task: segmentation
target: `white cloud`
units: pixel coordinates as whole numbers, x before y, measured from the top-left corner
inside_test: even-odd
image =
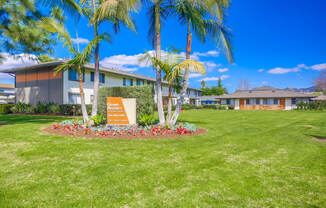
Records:
[[[306,69],[310,69],[319,71],[326,70],[326,63],[322,63],[324,64],[317,64],[309,67],[305,66]]]
[[[230,69],[226,68],[222,68],[217,70],[222,73],[225,72],[226,72]]]
[[[206,57],[215,57],[219,56],[220,53],[218,51],[214,50],[210,51],[208,51],[203,53],[199,52],[195,52],[191,55],[197,56]]]
[[[297,65],[296,67],[290,68],[286,68],[278,67],[268,70],[268,73],[273,74],[283,74],[291,72],[296,72],[301,71],[302,67],[301,65]]]
[[[196,78],[202,76],[202,74],[198,73],[190,73],[189,76],[189,78]]]
[[[37,58],[35,55],[29,54],[23,54],[11,55],[7,53],[1,53],[1,57],[2,55],[4,58],[4,59],[0,65],[0,70],[2,69],[6,69],[15,67],[19,67],[31,65],[36,64],[38,63]]]
[[[277,67],[269,70],[267,72],[271,74],[283,74],[291,72],[297,72],[302,70],[303,69],[308,69],[312,70],[321,71],[326,70],[326,63],[321,63],[323,64],[318,64],[310,66],[306,66],[305,64],[298,64],[296,67],[290,68]]]
[[[152,64],[148,61],[142,61],[141,63],[140,59],[146,54],[144,53],[138,53],[140,54],[130,55],[122,54],[110,56],[111,57],[106,57],[100,61],[100,65],[105,67],[109,67],[116,68],[121,70],[130,71],[135,71],[139,69],[135,68],[136,67],[150,67],[151,65]],[[211,57],[218,56],[220,52],[216,51],[208,51],[203,53],[199,52],[195,52],[191,54],[190,58],[195,60],[199,60],[199,57]],[[205,62],[203,62],[206,66],[209,69],[220,66],[222,65],[209,61]],[[181,53],[177,55],[181,58],[181,60],[185,59],[186,56],[185,52],[181,52]],[[163,59],[167,54],[166,51],[162,50],[161,53]],[[149,54],[154,55],[155,51],[151,50],[152,51],[148,51]]]
[[[204,81],[202,80],[207,81],[215,81],[219,80],[219,78],[221,78],[221,80],[222,80],[226,79],[230,77],[229,75],[223,75],[220,77],[207,77],[199,80],[197,81]]]
[[[266,86],[267,85],[270,83],[267,81],[262,81],[261,84]]]
[[[265,70],[262,68],[257,70],[259,71],[257,72],[263,72]]]
[[[73,37],[72,41],[75,45],[76,44],[79,42],[79,44],[88,44],[90,41],[88,39],[84,38],[78,38],[78,41],[76,37],[76,39],[74,38]]]

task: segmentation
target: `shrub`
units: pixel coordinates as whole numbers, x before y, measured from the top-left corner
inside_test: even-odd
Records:
[[[0,104],[0,114],[7,114],[11,113],[11,108],[14,107],[14,104]]]
[[[43,114],[47,112],[47,110],[46,105],[39,101],[36,106],[36,113],[39,113]]]
[[[31,105],[23,103],[21,102],[19,102],[15,105],[16,109],[16,113],[25,113],[27,108],[28,107]]]
[[[59,113],[63,115],[69,115],[69,116],[73,115],[77,116],[75,115],[82,115],[81,106],[80,104],[63,104],[59,105]],[[93,105],[89,104],[87,105],[86,106],[88,115],[92,114],[91,113],[92,106]]]
[[[230,110],[234,110],[235,108],[235,106],[233,105],[227,105],[227,109]]]
[[[38,113],[38,110],[36,106],[28,106],[25,111],[25,113],[33,114]]]
[[[139,120],[139,124],[143,126],[149,126],[153,124],[155,120],[153,116],[150,114],[144,114],[144,116],[143,114]]]
[[[50,105],[48,108],[48,112],[52,114],[59,114],[60,113],[60,109],[59,106],[58,106],[54,104]]]
[[[324,101],[314,101],[307,103],[303,102],[297,103],[297,106],[296,104],[298,110],[326,110],[326,102]]]
[[[113,97],[132,98],[136,98],[136,103],[137,121],[139,121],[141,117],[145,114],[153,114],[154,106],[154,91],[152,86],[150,85],[142,85],[144,86],[122,87],[104,87],[99,89],[98,102],[98,112],[106,117],[107,112],[106,109],[106,97]]]
[[[103,114],[97,114],[97,115],[92,117],[91,119],[95,124],[97,126],[105,123],[106,120]]]

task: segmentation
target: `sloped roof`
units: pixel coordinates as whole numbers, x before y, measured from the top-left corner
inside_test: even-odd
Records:
[[[312,100],[319,101],[326,101],[326,95],[321,95],[319,96],[318,96],[312,99]]]
[[[5,73],[15,73],[15,72],[28,70],[39,69],[50,67],[55,67],[64,62],[62,61],[54,61],[52,62],[40,63],[32,65],[22,67],[18,67],[2,70],[0,72]],[[135,78],[137,79],[141,79],[151,81],[156,82],[156,79],[152,77],[142,75],[129,72],[122,71],[118,69],[113,68],[109,68],[100,66],[100,71],[105,72],[114,73],[112,74],[122,75]],[[95,68],[95,65],[93,64],[84,64],[85,68],[92,70],[96,69]],[[187,88],[199,91],[201,91],[198,89],[190,87],[189,87]],[[166,80],[161,83],[167,84]]]
[[[255,88],[251,90],[238,90],[231,94],[221,95],[223,96],[217,96],[216,98],[226,99],[229,98],[279,98],[311,98],[316,97],[316,96],[312,94],[308,94],[297,92],[287,90],[283,90],[271,87],[265,86],[261,87]]]

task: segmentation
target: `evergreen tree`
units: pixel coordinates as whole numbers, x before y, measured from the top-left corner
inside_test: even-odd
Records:
[[[0,0],[0,52],[7,52],[13,54],[22,53],[26,53],[38,55],[51,52],[51,45],[56,41],[50,37],[50,33],[42,28],[38,26],[41,18],[45,17],[35,6],[35,2],[32,0],[13,0],[9,1],[5,0]],[[56,15],[61,11],[52,11],[52,17],[55,13]]]

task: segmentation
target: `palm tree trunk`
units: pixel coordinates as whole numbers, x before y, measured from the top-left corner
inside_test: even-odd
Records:
[[[169,86],[169,90],[168,101],[168,108],[167,119],[166,119],[169,123],[171,118],[172,104],[172,86]]]
[[[161,70],[159,66],[157,66],[156,69],[156,91],[157,101],[159,120],[159,121],[162,126],[165,122],[163,107],[162,92],[162,77]],[[161,58],[161,30],[160,11],[160,3],[156,3],[155,8],[155,44],[156,58],[159,59]]]
[[[99,43],[97,43],[95,49],[95,65],[94,82],[93,92],[94,94],[93,98],[92,111],[91,115],[92,117],[97,115],[98,105],[97,107],[98,102],[98,98],[99,80]],[[98,25],[96,22],[94,25],[94,39],[97,38],[98,34]],[[95,0],[92,0],[93,10],[93,14],[95,14]]]
[[[79,75],[79,88],[80,92],[81,104],[82,113],[84,124],[88,124],[89,122],[88,114],[87,111],[85,101],[85,96],[83,88],[83,80],[82,71],[79,67],[78,71]]]
[[[170,123],[173,125],[176,123],[183,105],[187,90],[188,86],[189,72],[189,68],[186,68],[185,70],[183,84],[182,89],[180,93],[180,96],[177,102],[177,105]],[[186,59],[190,59],[191,47],[192,40],[192,36],[190,22],[188,22],[187,35],[186,55]]]

